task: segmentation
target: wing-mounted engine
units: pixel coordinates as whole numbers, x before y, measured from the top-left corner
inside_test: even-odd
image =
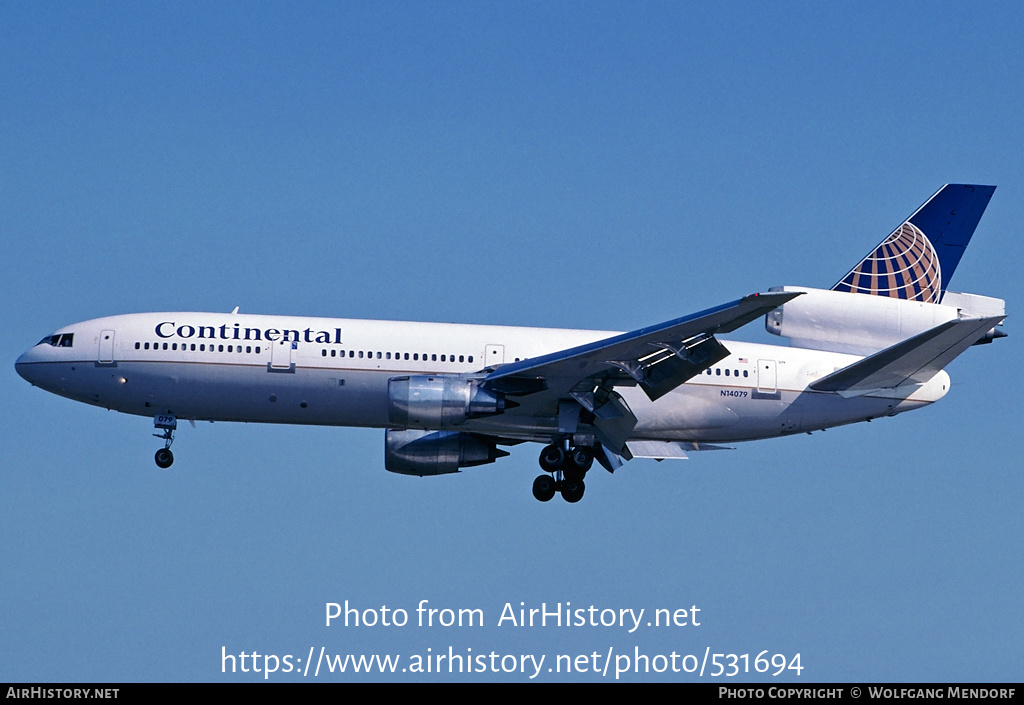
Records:
[[[388,471],[406,475],[426,476],[458,472],[460,468],[493,463],[497,458],[509,455],[508,451],[498,450],[496,443],[475,435],[461,432],[408,430],[387,430],[385,434],[385,467]]]
[[[507,401],[502,393],[488,391],[480,386],[480,380],[456,376],[432,375],[415,375],[391,378],[388,385],[388,415],[390,425],[405,428],[441,429],[459,425],[469,420],[503,413],[507,405],[515,405]]]
[[[797,347],[863,355],[869,355],[949,321],[967,317],[986,317],[1004,314],[1005,304],[1001,299],[947,292],[940,304],[865,294],[797,287],[780,287],[772,291],[800,291],[805,293],[766,314],[765,326],[769,333],[790,338],[792,346]],[[991,337],[1000,337],[1001,332],[994,332]]]

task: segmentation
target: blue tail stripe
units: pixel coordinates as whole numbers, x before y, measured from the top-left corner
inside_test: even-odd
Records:
[[[938,256],[941,268],[941,291],[945,292],[949,282],[995,190],[995,186],[953,184],[943,187],[908,220],[926,234]]]

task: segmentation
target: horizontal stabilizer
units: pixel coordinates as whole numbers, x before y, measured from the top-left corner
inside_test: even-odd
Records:
[[[1002,315],[982,318],[968,318],[948,321],[843,368],[811,384],[809,389],[828,392],[865,391],[894,388],[905,385],[924,384],[956,357],[982,337],[1002,319]]]

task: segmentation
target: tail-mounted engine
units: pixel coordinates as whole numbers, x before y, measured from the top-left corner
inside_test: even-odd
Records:
[[[408,475],[425,476],[458,472],[459,468],[493,463],[497,458],[509,455],[506,451],[497,449],[496,444],[474,435],[460,432],[408,430],[387,430],[385,436],[385,467],[388,471]]]
[[[986,317],[1005,314],[1005,304],[1001,299],[946,291],[941,304],[929,303],[873,295],[787,286],[771,290],[800,291],[805,293],[766,314],[765,326],[770,333],[790,338],[792,346],[863,355],[871,354],[950,320],[967,317]],[[987,342],[1004,334],[997,328],[989,332],[982,341]]]
[[[416,375],[391,378],[388,385],[388,416],[390,425],[403,428],[439,429],[460,425],[471,419],[495,415],[503,413],[506,407],[505,395],[490,392],[479,387],[479,381],[453,376]]]

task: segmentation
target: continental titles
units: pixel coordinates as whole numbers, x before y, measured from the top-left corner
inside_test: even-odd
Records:
[[[308,328],[302,330],[294,329],[259,328],[245,327],[237,323],[217,326],[184,324],[178,324],[174,321],[164,321],[155,326],[155,334],[162,339],[176,338],[187,339],[210,339],[244,341],[286,341],[342,345],[342,328],[335,328],[331,331]]]

